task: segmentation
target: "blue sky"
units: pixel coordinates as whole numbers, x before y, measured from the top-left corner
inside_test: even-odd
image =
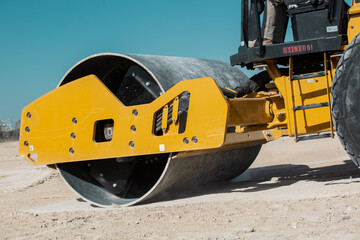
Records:
[[[228,0],[224,1],[212,0],[183,1],[159,0],[145,1],[99,0],[73,1],[65,0],[59,1],[29,0],[0,0],[0,27],[1,31],[0,50],[0,119],[19,119],[22,108],[32,101],[56,87],[58,83],[67,70],[78,61],[92,54],[103,52],[136,53],[177,56],[217,59],[229,62],[229,56],[237,51],[240,37],[240,0]]]
[[[112,0],[68,0],[56,1],[46,0],[0,0],[0,110],[0,119],[7,119],[18,120],[23,107],[40,96],[55,88],[66,71],[78,61],[92,54],[103,52],[135,53],[215,59],[229,62],[229,56],[236,52],[240,42],[240,0],[228,0],[224,1],[214,0],[179,1],[165,0],[138,1]]]

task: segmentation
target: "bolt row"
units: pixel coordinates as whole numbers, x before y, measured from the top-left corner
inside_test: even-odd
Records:
[[[31,117],[31,113],[29,112],[27,112],[26,116],[29,120]],[[24,141],[24,146],[28,147],[29,146],[29,142],[28,141]],[[25,130],[26,132],[30,132],[30,128],[27,126],[26,125]]]
[[[74,140],[76,137],[76,135],[73,131],[70,135],[70,138]],[[75,126],[76,125],[78,121],[77,118],[74,117],[72,120],[72,122]],[[75,151],[73,147],[70,147],[69,149],[69,153],[72,154],[74,154]]]
[[[194,137],[193,136],[191,140],[193,143],[197,143],[198,142],[198,138],[195,136]],[[183,140],[183,141],[185,144],[189,144],[190,142],[189,138],[185,137]]]

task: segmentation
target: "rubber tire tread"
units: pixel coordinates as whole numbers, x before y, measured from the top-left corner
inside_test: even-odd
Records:
[[[360,53],[360,32],[350,43],[344,52],[338,63],[332,85],[331,96],[331,108],[334,125],[339,139],[344,149],[355,164],[360,168],[360,63],[359,59]]]

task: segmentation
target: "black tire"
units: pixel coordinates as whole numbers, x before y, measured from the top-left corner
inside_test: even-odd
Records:
[[[338,64],[335,75],[333,80],[331,106],[333,119],[336,131],[341,143],[348,154],[355,164],[360,168],[360,63],[359,59],[360,53],[360,34],[358,34],[347,47]]]

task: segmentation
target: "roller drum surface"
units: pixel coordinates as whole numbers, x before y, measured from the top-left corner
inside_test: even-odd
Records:
[[[250,147],[181,158],[177,158],[176,153],[170,154],[160,154],[125,158],[103,159],[92,161],[56,164],[61,176],[74,191],[84,198],[98,205],[107,206],[115,204],[125,206],[165,199],[174,192],[181,191],[215,181],[226,180],[236,177],[248,168],[255,159],[261,146]],[[130,55],[106,53],[89,57],[81,61],[68,71],[58,86],[60,86],[89,74],[95,74],[119,99],[124,105],[128,106],[149,103],[180,81],[206,77],[211,77],[215,79],[220,87],[228,87],[234,89],[239,86],[249,84],[249,79],[238,69],[220,61],[186,58],[143,55]]]

